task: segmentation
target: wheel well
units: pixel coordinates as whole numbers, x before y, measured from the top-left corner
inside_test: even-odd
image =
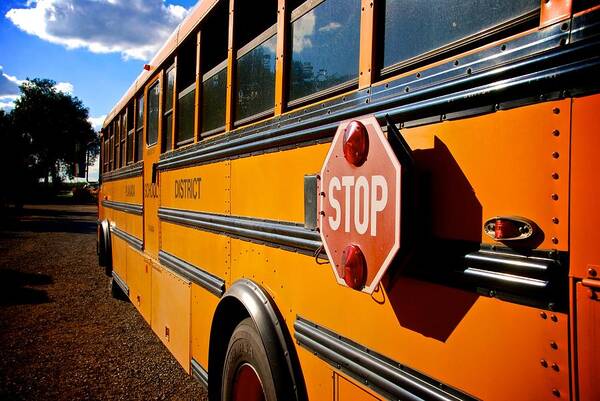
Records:
[[[280,389],[281,393],[279,399],[302,401],[307,400],[305,386],[297,354],[290,334],[285,323],[274,302],[267,292],[250,280],[242,279],[232,285],[223,297],[214,314],[210,337],[208,386],[209,400],[214,401],[220,400],[220,396],[223,365],[228,347],[229,340],[236,326],[245,318],[251,317],[260,334],[269,358],[274,365],[273,373],[283,375],[284,389]]]

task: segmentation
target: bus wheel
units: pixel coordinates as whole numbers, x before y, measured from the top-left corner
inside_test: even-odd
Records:
[[[277,401],[275,386],[266,352],[259,334],[251,318],[246,318],[237,325],[230,339],[224,363],[221,396],[221,401]]]

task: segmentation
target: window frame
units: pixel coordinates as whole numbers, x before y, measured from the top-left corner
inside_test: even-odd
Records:
[[[288,29],[290,33],[286,39],[286,64],[285,68],[287,77],[286,81],[287,93],[285,93],[286,105],[287,110],[310,104],[318,100],[325,99],[341,93],[355,89],[358,89],[360,72],[360,63],[361,55],[359,42],[359,50],[356,77],[350,80],[308,95],[293,100],[289,100],[291,87],[291,73],[293,50],[293,46],[292,27],[293,23],[323,3],[328,0],[307,0],[291,11],[290,18],[288,25]],[[359,22],[362,17],[362,13],[359,8]],[[359,38],[362,27],[359,23]]]
[[[202,75],[200,87],[203,88],[204,83],[225,69],[229,68],[229,58],[226,58],[208,71]],[[201,139],[211,136],[224,132],[226,130],[227,122],[227,109],[225,112],[225,116],[223,125],[213,129],[206,131],[202,132],[202,126],[199,127],[200,135]],[[197,105],[200,109],[201,121],[203,120],[202,111],[202,104]],[[223,106],[226,108],[228,93],[226,89],[225,98],[226,104]],[[207,100],[202,92],[202,100],[205,101]],[[231,83],[227,82],[226,84],[226,88]],[[228,73],[225,75],[229,75],[229,71]]]
[[[245,45],[238,49],[235,54],[235,65],[236,77],[237,75],[237,67],[239,59],[246,55],[273,37],[279,34],[278,29],[278,23],[276,22]],[[275,95],[273,101],[273,107],[266,110],[238,120],[235,111],[235,105],[234,107],[233,126],[234,128],[256,121],[273,116],[275,111]],[[233,92],[234,104],[237,105],[238,99],[237,95],[238,91],[237,84]],[[274,88],[276,83],[277,67],[277,62],[275,65]],[[277,50],[275,56],[277,59]]]
[[[164,123],[166,122],[169,115],[171,115],[171,137],[167,137],[167,124],[160,124],[164,142],[161,146],[161,153],[174,150],[173,144],[177,148],[177,145],[174,140],[177,125],[175,112],[177,107],[177,61],[175,60],[170,66],[164,69],[164,77],[162,91],[164,91],[164,97],[161,92],[160,96],[164,101],[162,113],[160,117]],[[166,102],[167,101],[168,79],[169,73],[173,71],[174,73],[174,78],[172,94],[172,103],[170,108],[167,107]]]
[[[144,119],[145,134],[144,137],[146,145],[146,149],[151,148],[159,144],[160,140],[160,135],[162,127],[162,97],[163,93],[161,85],[161,74],[157,74],[154,78],[150,80],[145,86],[144,95],[145,100]],[[156,142],[149,144],[148,138],[149,134],[149,124],[148,122],[150,113],[149,112],[149,96],[150,92],[156,85],[159,89],[158,98],[158,106],[157,133]]]
[[[190,93],[196,90],[196,83],[194,82],[179,92],[176,97],[177,103],[184,97]],[[195,131],[191,138],[186,139],[182,141],[175,142],[175,148],[182,147],[189,144],[194,143],[195,137]],[[198,105],[195,104],[194,109],[194,120],[195,118],[196,110],[195,110]],[[176,137],[176,136],[175,133],[172,134]],[[180,124],[177,125],[180,126]]]
[[[477,48],[485,46],[495,41],[513,34],[515,30],[519,32],[539,26],[540,11],[541,7],[521,15],[505,22],[480,31],[407,59],[396,62],[388,66],[384,66],[384,49],[385,43],[384,20],[385,16],[380,10],[377,14],[375,18],[379,27],[377,34],[374,38],[375,69],[378,73],[378,81],[386,79],[394,75],[402,73],[421,66],[430,64],[442,59],[466,52]],[[384,9],[384,7],[379,7],[379,9]],[[523,26],[523,30],[518,28]],[[388,0],[381,0],[384,2]]]
[[[137,162],[143,160],[143,152],[145,140],[144,130],[145,126],[145,110],[146,106],[145,95],[143,91],[142,91],[135,96],[134,112],[135,116],[134,123],[135,135],[134,139],[135,143],[134,147],[135,151],[134,159],[136,163]],[[141,121],[140,125],[140,119],[139,110],[140,100],[142,104]],[[138,142],[138,138],[141,138],[141,142]]]

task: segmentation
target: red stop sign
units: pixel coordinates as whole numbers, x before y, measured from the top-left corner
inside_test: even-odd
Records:
[[[337,131],[322,168],[320,177],[319,228],[324,247],[331,263],[338,283],[351,286],[369,294],[374,291],[398,250],[400,246],[401,176],[401,166],[376,119],[372,115],[355,120],[342,122]],[[366,143],[362,140],[361,135],[365,136]]]

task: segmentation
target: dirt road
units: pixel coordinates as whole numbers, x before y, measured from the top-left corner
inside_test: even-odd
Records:
[[[109,280],[97,265],[96,248],[96,206],[79,206],[62,205],[26,207],[22,216],[0,222],[0,400],[204,400],[205,389],[184,372],[130,303],[116,300],[109,296]]]

